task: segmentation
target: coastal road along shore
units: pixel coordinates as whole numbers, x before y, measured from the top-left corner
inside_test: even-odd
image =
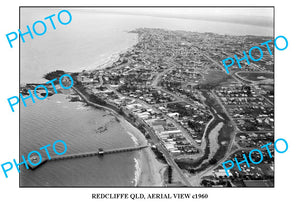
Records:
[[[161,143],[158,137],[152,129],[145,121],[141,120],[140,120],[147,128],[148,131],[151,137],[152,138],[153,138],[160,152],[161,151],[163,154],[168,164],[178,173],[181,180],[184,185],[188,186],[192,186],[191,184],[173,159],[165,148]],[[112,109],[89,101],[86,96],[76,89],[77,88],[72,87],[72,88],[76,93],[82,97],[84,101],[88,103],[90,105],[99,108],[103,108],[108,110],[119,116],[119,114]]]

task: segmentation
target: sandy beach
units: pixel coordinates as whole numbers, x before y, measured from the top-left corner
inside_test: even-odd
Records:
[[[135,165],[136,169],[135,174],[135,178],[133,181],[135,182],[135,186],[163,186],[164,182],[164,172],[167,166],[157,160],[155,155],[152,151],[150,147],[139,151],[139,157],[135,159]],[[121,125],[124,129],[129,135],[134,142],[136,146],[140,145],[144,145],[148,144],[147,140],[142,132],[141,132],[122,116],[107,107],[103,107],[104,110],[108,110],[114,114],[119,120]],[[126,52],[132,49],[132,45],[127,48],[112,54],[101,64],[96,66],[92,65],[89,70],[91,71],[105,68],[110,66],[119,59],[121,54]],[[135,42],[136,44],[138,41],[137,36]]]
[[[154,153],[152,152],[150,148],[148,148],[140,152],[141,160],[142,163],[141,168],[141,173],[138,181],[137,186],[164,186],[164,171],[166,170],[167,166],[166,164],[163,164],[159,162],[156,158]]]
[[[157,160],[155,155],[152,151],[150,147],[140,151],[138,159],[134,159],[136,160],[136,164],[135,185],[138,186],[163,186],[164,182],[164,179],[163,175],[167,165],[162,163]],[[147,140],[143,134],[136,128],[125,119],[122,117],[118,116],[120,122],[123,127],[128,133],[132,138],[136,145],[145,145],[148,143]]]

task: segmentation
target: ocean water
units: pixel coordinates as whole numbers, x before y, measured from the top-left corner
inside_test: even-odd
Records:
[[[73,19],[69,25],[61,25],[54,19],[57,29],[53,30],[49,27],[45,35],[39,37],[35,36],[33,40],[25,36],[26,42],[21,44],[20,53],[20,83],[29,83],[44,82],[43,75],[51,71],[59,69],[67,71],[76,72],[86,69],[91,69],[105,63],[114,55],[129,48],[137,42],[137,35],[127,32],[139,27],[160,28],[204,32],[213,32],[223,34],[243,35],[247,34],[260,35],[272,35],[272,29],[267,27],[236,24],[198,20],[159,17],[131,14],[123,14],[109,13],[102,8],[102,12],[97,10],[69,8]],[[26,108],[20,103],[20,155],[25,155],[33,150],[37,150],[41,147],[60,139],[66,142],[68,147],[67,154],[94,151],[101,147],[106,149],[133,146],[138,142],[109,112],[86,106],[80,102],[69,102],[66,95],[58,94],[33,104],[29,102]],[[138,161],[138,153],[130,152],[100,157],[92,157],[49,162],[33,171],[22,168],[20,175],[20,186],[135,186],[140,169]],[[21,8],[21,31],[25,27],[52,14],[56,14],[62,9],[58,8]],[[52,151],[50,155],[56,155]]]
[[[110,13],[104,9],[84,9],[68,8],[72,15],[72,20],[70,24],[66,25],[61,25],[54,17],[54,22],[57,29],[53,30],[50,24],[46,22],[48,26],[47,32],[42,36],[34,36],[34,40],[27,35],[25,43],[21,43],[21,83],[25,83],[29,81],[43,81],[42,76],[46,73],[57,69],[61,69],[67,71],[81,71],[84,69],[94,68],[101,64],[105,63],[111,55],[125,50],[137,42],[137,35],[127,32],[140,27],[157,28],[161,28],[173,30],[181,30],[201,32],[210,32],[222,34],[241,35],[245,35],[249,34],[256,35],[271,36],[273,32],[272,28],[268,27],[221,22],[187,19],[169,18],[139,15]],[[46,17],[52,14],[58,14],[61,8],[21,8],[21,30],[26,29],[26,25],[32,26],[35,21],[42,20]],[[157,9],[149,7],[148,12],[155,12]],[[170,11],[167,7],[165,10]]]
[[[132,138],[133,134],[129,135],[116,118],[111,112],[97,109],[87,106],[81,102],[70,102],[66,95],[58,94],[36,103],[29,103],[28,107],[21,106],[21,119],[20,132],[21,136],[20,147],[20,154],[26,155],[33,150],[38,150],[42,147],[48,144],[52,144],[57,140],[63,140],[67,145],[67,150],[66,154],[71,154],[97,151],[100,147],[106,149],[129,147],[136,145]],[[41,185],[48,186],[108,186],[113,185],[122,186],[135,185],[135,168],[137,153],[133,152],[115,154],[107,155],[100,157],[92,157],[54,161],[50,161],[33,171],[21,167],[20,185],[25,186],[37,186]],[[51,146],[49,149],[50,156],[56,156]],[[58,152],[62,152],[65,147],[57,145]],[[39,152],[46,158],[44,150]]]

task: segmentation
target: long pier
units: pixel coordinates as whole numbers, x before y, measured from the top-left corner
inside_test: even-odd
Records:
[[[134,151],[143,149],[149,147],[148,145],[142,145],[144,146],[129,147],[125,148],[121,148],[105,150],[100,149],[96,152],[77,153],[66,155],[57,156],[51,157],[51,160],[45,159],[42,160],[41,163],[35,166],[31,165],[27,160],[28,163],[28,166],[33,170],[40,166],[48,161],[63,160],[77,158],[89,157],[96,156],[102,156],[106,154],[112,154],[117,153]]]

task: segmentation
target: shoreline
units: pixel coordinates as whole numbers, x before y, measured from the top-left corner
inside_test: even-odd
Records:
[[[135,158],[135,164],[136,168],[134,180],[135,184],[135,187],[148,186],[164,186],[164,180],[163,171],[168,166],[162,163],[157,160],[155,154],[152,152],[150,147],[139,151],[137,158]],[[129,135],[134,143],[137,145],[147,145],[148,141],[143,133],[134,126],[127,120],[122,116],[118,115],[119,119],[121,116],[120,124]]]
[[[135,165],[134,163],[135,168],[134,179],[132,180],[135,184],[135,187],[142,186],[164,186],[164,172],[167,165],[162,163],[157,160],[156,156],[149,147],[140,151],[134,159]],[[113,109],[107,106],[103,106],[92,102],[83,94],[80,91],[80,90],[73,86],[72,90],[81,97],[83,102],[85,102],[89,105],[99,109],[109,111],[114,116],[120,120],[120,124],[127,133],[133,142],[135,146],[140,145],[147,145],[148,142],[145,136],[142,132],[123,116]],[[137,35],[134,43],[127,48],[113,53],[101,64],[96,65],[96,62],[85,69],[92,72],[94,71],[98,71],[101,69],[105,69],[110,67],[116,62],[120,59],[121,55],[131,50],[139,41],[138,33],[134,33]],[[81,67],[79,73],[83,71]],[[69,71],[65,73],[70,73]],[[73,73],[73,71],[70,72]],[[44,79],[44,77],[41,78]]]
[[[139,42],[138,35],[137,33],[133,33],[136,34],[134,43],[126,48],[119,50],[110,54],[109,55],[102,63],[96,62],[89,66],[84,68],[83,70],[92,71],[96,71],[100,69],[105,69],[112,66],[112,65],[120,59],[120,55],[121,55],[133,49],[134,45],[135,45]],[[81,71],[78,72],[82,72],[82,69]]]
[[[134,158],[135,164],[135,172],[134,177],[135,187],[142,186],[164,186],[164,172],[167,167],[168,166],[162,163],[157,160],[155,155],[149,148],[141,150],[138,154],[138,159]],[[131,123],[123,116],[122,116],[113,109],[102,105],[102,109],[107,110],[113,113],[113,115],[120,119],[120,124],[131,138],[135,145],[144,145],[149,144],[144,134]],[[108,59],[103,63],[87,70],[91,71],[96,71],[100,69],[105,69],[111,66],[120,59],[120,55],[125,53],[129,51],[139,42],[139,38],[138,33],[133,33],[136,34],[135,43],[129,47],[123,50],[121,50],[110,55]]]
[[[146,187],[150,186],[155,187],[162,187],[165,185],[164,174],[165,171],[167,167],[168,166],[164,164],[159,162],[155,157],[154,153],[149,149],[145,149],[140,151],[142,152],[138,153],[140,154],[141,164],[141,172],[136,186],[139,187]]]
[[[164,180],[162,169],[167,166],[158,161],[155,156],[153,152],[149,149],[140,150],[139,156],[138,163],[134,163],[140,165],[140,170],[139,175],[137,172],[138,168],[136,166],[135,176],[133,181],[136,182],[135,186],[154,186],[151,184],[163,186]],[[119,114],[113,109],[106,106],[99,105],[89,101],[85,95],[80,92],[77,88],[73,87],[71,88],[79,95],[80,95],[87,104],[102,110],[107,110],[111,112],[115,117],[119,119],[120,124],[128,134],[131,138],[134,144],[145,145],[149,144],[144,134],[132,124],[123,116]],[[139,179],[135,180],[137,176]],[[135,139],[134,141],[133,136]]]

